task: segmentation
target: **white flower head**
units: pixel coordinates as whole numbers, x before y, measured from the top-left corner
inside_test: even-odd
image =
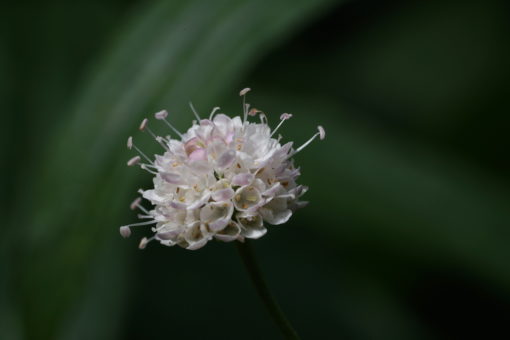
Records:
[[[149,201],[153,206],[151,210],[143,208],[140,196],[131,204],[131,209],[141,209],[139,217],[145,221],[120,227],[120,233],[124,238],[131,235],[131,227],[152,225],[153,237],[141,239],[140,248],[144,248],[153,239],[167,246],[177,245],[192,250],[198,249],[214,238],[225,242],[242,241],[246,238],[258,239],[267,233],[266,224],[278,225],[287,222],[295,210],[307,204],[299,199],[307,191],[307,187],[295,183],[301,171],[294,166],[292,157],[303,149],[316,138],[324,139],[325,131],[320,125],[316,134],[297,149],[293,149],[293,143],[280,144],[281,136],[273,137],[285,121],[291,118],[291,114],[285,113],[280,116],[280,122],[273,131],[268,125],[265,114],[246,103],[246,94],[251,90],[247,88],[239,92],[243,99],[243,117],[237,116],[233,118],[219,112],[218,106],[213,109],[208,119],[201,119],[192,105],[190,105],[197,119],[186,133],[182,134],[167,120],[168,112],[164,110],[155,113],[155,119],[160,120],[170,128],[176,138],[157,136],[149,127],[148,119],[144,119],[138,129],[147,132],[164,148],[164,153],[151,159],[134,144],[132,136],[128,138],[127,147],[139,153],[127,162],[128,166],[138,166],[154,175],[152,189],[139,191],[143,198]],[[259,114],[260,122],[249,122],[248,117]]]

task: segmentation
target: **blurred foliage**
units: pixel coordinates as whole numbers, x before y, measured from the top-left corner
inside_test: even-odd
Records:
[[[129,155],[124,142],[131,133],[149,153],[159,152],[146,136],[135,134],[139,120],[164,107],[182,131],[193,118],[186,105],[190,99],[202,114],[217,105],[232,115],[240,113],[239,88],[253,87],[248,101],[267,113],[272,124],[282,111],[295,114],[282,131],[286,140],[305,141],[320,123],[327,129],[327,139],[308,148],[295,159],[302,169],[301,182],[309,185],[310,206],[296,214],[288,225],[271,228],[267,236],[254,243],[271,287],[304,339],[459,339],[496,337],[510,321],[509,173],[506,102],[509,94],[509,6],[505,1],[429,2],[274,0],[268,3],[247,0],[126,2],[59,2],[3,4],[0,43],[0,106],[2,110],[2,203],[6,219],[0,231],[0,339],[130,339],[145,338],[242,339],[279,338],[258,300],[231,244],[214,243],[197,252],[152,245],[142,253],[135,246],[139,231],[129,240],[120,239],[117,226],[136,219],[127,207],[140,186],[150,186],[150,176],[124,167]]]

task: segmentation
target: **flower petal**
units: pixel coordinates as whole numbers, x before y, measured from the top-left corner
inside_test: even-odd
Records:
[[[223,189],[215,191],[212,194],[212,199],[217,202],[220,202],[229,200],[233,197],[235,193],[233,189],[231,188],[225,188],[227,189]]]
[[[231,184],[234,186],[243,186],[251,184],[254,179],[254,175],[250,173],[242,173],[235,175],[232,179]]]
[[[200,209],[200,218],[201,222],[209,226],[212,231],[218,231],[225,227],[231,218],[234,209],[231,202],[212,202]]]
[[[263,222],[262,217],[257,213],[251,214],[244,212],[236,214],[236,218],[242,229],[241,235],[247,238],[256,239],[262,237],[268,230],[263,226]]]
[[[214,237],[219,240],[226,242],[228,242],[236,240],[239,236],[241,232],[241,229],[237,222],[231,221],[230,221],[225,228],[224,228],[220,231],[216,233]]]
[[[205,149],[197,149],[189,154],[189,159],[193,161],[203,161],[207,160],[207,150]]]
[[[223,169],[227,168],[231,166],[235,160],[236,156],[236,151],[234,150],[227,150],[220,156],[217,162],[217,165],[219,169]]]
[[[292,215],[292,211],[290,209],[280,210],[273,210],[266,208],[262,208],[261,207],[260,212],[263,218],[263,220],[273,225],[277,225],[282,224],[288,221]]]

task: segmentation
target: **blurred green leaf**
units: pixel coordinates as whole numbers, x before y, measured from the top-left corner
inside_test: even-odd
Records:
[[[294,119],[287,124],[286,140],[304,141],[307,134],[312,135],[314,125],[322,124],[326,127],[327,139],[310,146],[308,152],[301,153],[297,160],[304,170],[300,181],[312,187],[307,197],[313,203],[300,214],[314,228],[319,228],[338,237],[339,244],[352,242],[368,249],[367,240],[372,240],[370,246],[375,247],[373,257],[380,252],[387,252],[390,257],[400,254],[425,260],[454,264],[460,262],[479,275],[491,281],[509,294],[510,274],[506,269],[510,251],[508,247],[510,217],[508,188],[503,180],[496,179],[486,172],[460,158],[453,156],[446,150],[434,150],[424,144],[390,135],[382,128],[352,119],[354,109],[330,100],[335,95],[326,88],[314,95],[299,93],[287,94],[279,88],[266,88],[256,95],[273,111],[279,112],[289,108],[288,103],[293,102]],[[320,223],[313,223],[316,216],[320,216]],[[279,98],[273,97],[271,93],[280,93]],[[287,78],[290,85],[294,79]]]

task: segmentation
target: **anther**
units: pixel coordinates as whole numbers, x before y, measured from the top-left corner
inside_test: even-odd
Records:
[[[141,222],[123,226],[122,225],[119,229],[119,231],[122,237],[126,238],[130,236],[131,235],[131,231],[130,228],[134,226],[143,226],[157,223],[157,221],[153,220],[151,221]]]
[[[127,162],[128,167],[129,166],[131,166],[135,165],[140,162],[141,159],[140,156],[136,156],[132,158]]]
[[[123,238],[127,238],[131,235],[131,231],[129,227],[127,226],[121,226],[119,230],[120,234]]]
[[[155,239],[154,235],[153,237],[152,237],[148,239],[146,237],[142,238],[139,244],[139,249],[145,249],[148,243]]]
[[[283,123],[285,121],[291,118],[292,116],[292,114],[287,113],[283,113],[280,117],[281,121],[280,122],[277,126],[272,132],[270,136],[271,138],[281,126]]]
[[[146,246],[149,242],[147,238],[145,237],[143,238],[142,238],[139,244],[139,249],[143,249],[141,250],[145,249]]]
[[[140,132],[141,131],[145,131],[144,130],[147,126],[148,123],[148,119],[146,118],[144,118],[141,123],[139,127]]]
[[[320,136],[320,139],[323,140],[325,136],[325,131],[322,126],[318,126],[318,132],[312,136],[309,140],[299,147],[292,155],[294,155],[302,150],[307,146],[318,136]]]
[[[286,120],[291,118],[292,116],[292,114],[287,113],[283,113],[280,117],[281,120]]]
[[[255,108],[251,108],[253,109],[249,110],[248,115],[253,116],[254,116],[258,113],[259,113],[263,112]]]
[[[324,140],[326,133],[325,135],[325,131],[323,127],[319,125],[318,127],[320,139],[323,140]]]
[[[142,199],[139,197],[137,197],[130,205],[130,209],[133,210],[134,210],[138,207],[141,202]]]
[[[131,150],[133,146],[133,140],[132,136],[130,136],[127,141],[127,145],[128,149],[130,149]]]
[[[244,96],[245,95],[250,91],[251,91],[251,88],[245,88],[241,90],[239,94],[240,96]]]
[[[154,115],[155,118],[159,120],[163,120],[168,116],[168,112],[165,110],[161,110],[163,111],[156,112]]]

